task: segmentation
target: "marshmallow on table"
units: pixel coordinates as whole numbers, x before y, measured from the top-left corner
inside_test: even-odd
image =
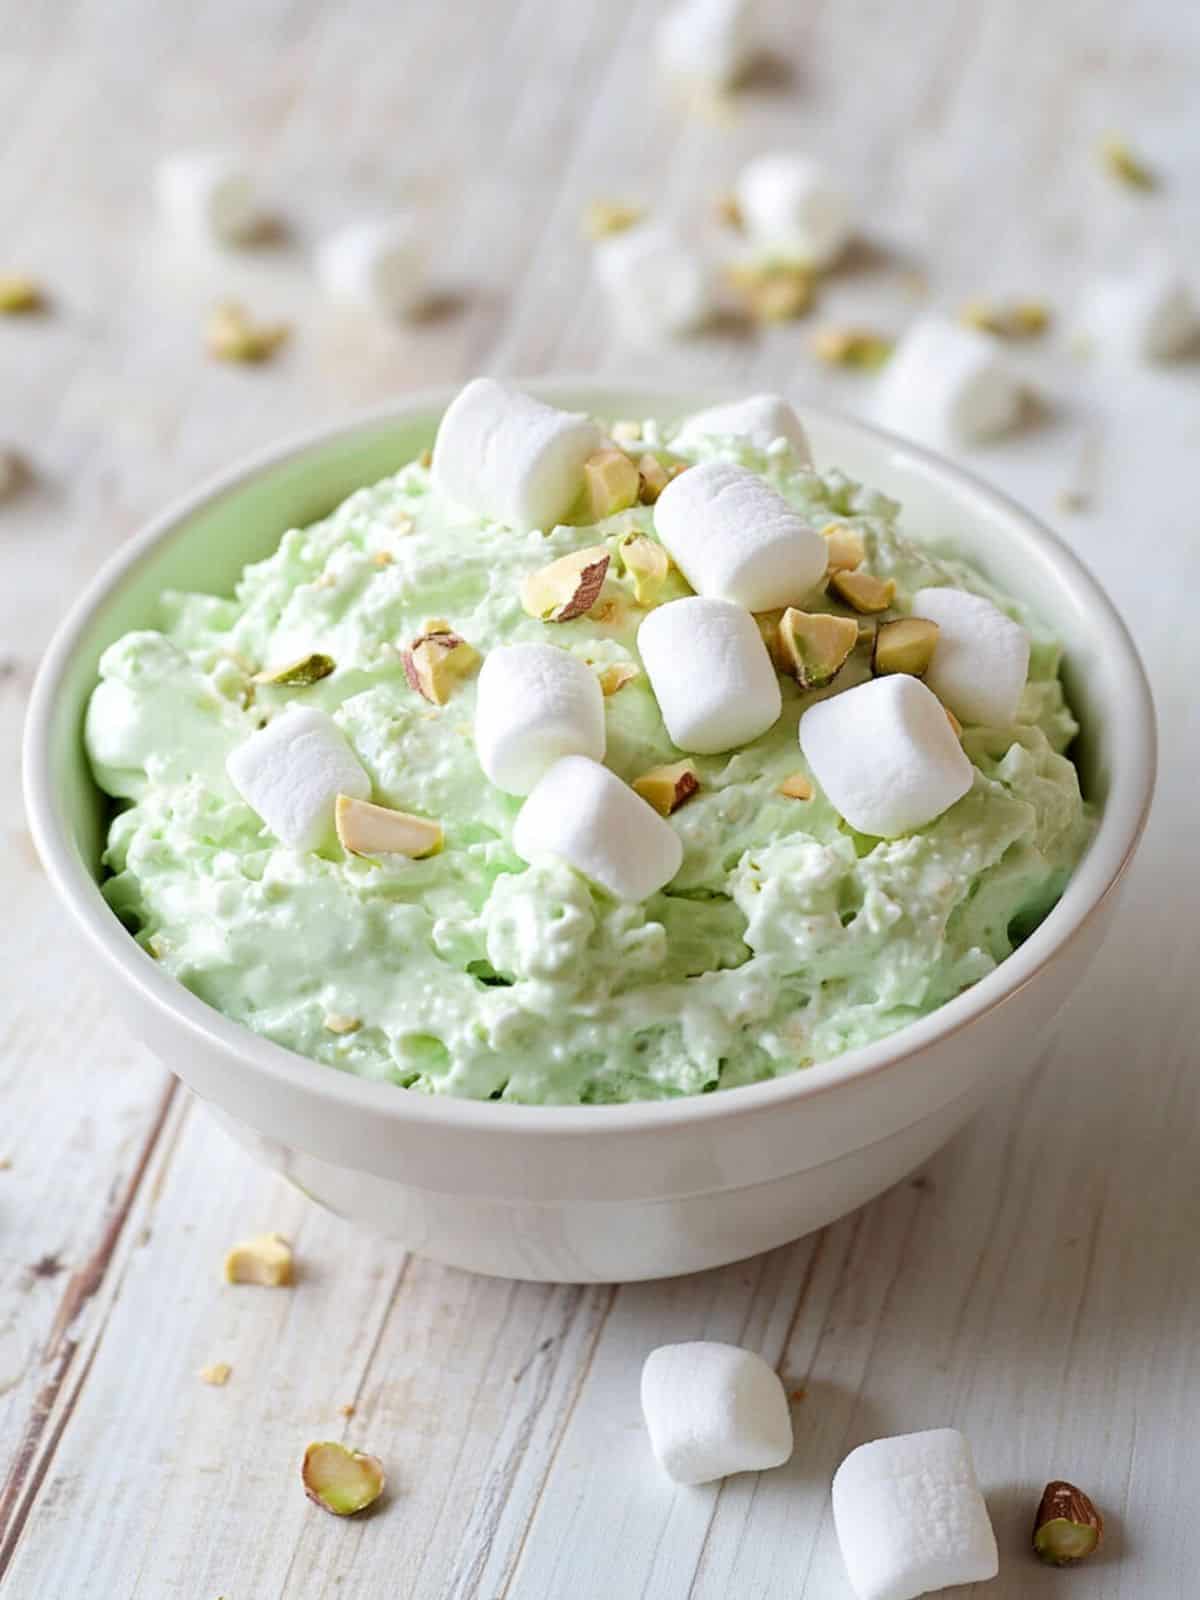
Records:
[[[676,447],[689,445],[699,438],[731,436],[744,439],[755,448],[764,451],[778,438],[784,438],[791,446],[795,459],[803,464],[811,464],[811,451],[805,429],[793,407],[779,394],[761,393],[737,401],[708,408],[685,418],[672,442]]]
[[[879,677],[810,706],[799,720],[799,742],[810,768],[834,808],[859,832],[882,838],[895,838],[931,822],[972,787],[974,770],[951,727],[944,706],[924,683],[906,674]]]
[[[228,775],[239,794],[283,844],[300,851],[317,849],[333,831],[336,798],[340,792],[358,800],[370,797],[371,781],[338,726],[328,714],[318,709],[292,705],[230,753],[226,765]]]
[[[557,856],[619,900],[639,901],[663,888],[677,873],[682,862],[682,846],[677,834],[646,801],[608,769],[584,755],[569,755],[551,765],[528,795],[513,825],[512,844],[518,856],[530,863],[547,853]]]
[[[683,336],[695,332],[712,316],[716,305],[712,272],[703,257],[672,229],[658,224],[643,224],[606,237],[596,245],[595,257],[597,277],[611,303],[620,331],[629,339],[653,343],[665,337]]]
[[[749,742],[770,728],[782,713],[780,684],[755,619],[741,606],[727,600],[694,596],[667,603],[650,612],[638,628],[637,646],[669,735],[679,749],[700,754],[717,754]]]
[[[554,646],[532,643],[500,647],[488,653],[478,678],[475,714],[475,744],[480,763],[489,780],[508,794],[527,795],[550,766],[566,755],[581,755],[602,762],[607,747],[603,691],[595,673],[567,651]]]
[[[1165,361],[1180,354],[1200,334],[1200,309],[1191,286],[1166,256],[1154,255],[1128,275],[1098,280],[1085,292],[1080,320],[1081,330],[1102,353],[1133,362]]]
[[[720,88],[730,87],[744,74],[756,51],[749,0],[684,0],[667,12],[659,24],[657,34],[658,61],[664,71],[677,77]]]
[[[1029,632],[984,597],[949,587],[924,588],[913,595],[913,614],[936,622],[940,633],[924,681],[963,722],[1005,727],[1014,721],[1026,681],[1030,656]]]
[[[521,530],[550,529],[566,515],[584,486],[583,467],[587,458],[607,444],[606,434],[583,414],[558,410],[492,379],[476,378],[462,389],[442,416],[433,451],[432,470],[434,484],[444,494],[476,514]]]
[[[423,237],[412,218],[401,216],[358,221],[329,236],[321,245],[317,259],[318,273],[330,293],[335,297],[388,318],[411,312],[423,298],[426,252]]]
[[[654,1454],[666,1473],[675,1481],[691,1485],[709,1482],[735,1472],[762,1470],[782,1465],[793,1452],[793,1432],[785,1391],[777,1374],[758,1354],[723,1342],[698,1341],[662,1346],[651,1352],[643,1366],[640,1401]]]
[[[829,549],[820,535],[773,489],[754,472],[726,461],[712,460],[692,467],[676,476],[661,493],[654,507],[654,523],[661,541],[689,583],[700,594],[732,601],[753,612],[797,604],[825,577]]]
[[[857,1600],[908,1600],[946,1587],[988,1580],[998,1575],[998,1550],[986,1506],[978,1485],[967,1440],[955,1429],[938,1429],[869,1442],[850,1452],[837,1471],[832,1484],[832,1507],[838,1541]]]
[[[170,224],[180,233],[220,245],[236,244],[250,236],[261,220],[254,180],[232,154],[219,151],[203,151],[176,154],[161,161],[157,177],[159,202]]]
[[[1012,427],[1019,418],[1022,401],[1021,385],[1004,363],[993,340],[981,333],[934,314],[915,321],[897,345],[880,379],[876,397],[876,416],[886,427],[936,445],[968,443],[992,437]]]
[[[846,197],[818,163],[799,154],[765,154],[748,163],[738,178],[735,193],[745,230],[752,243],[761,250],[796,259],[817,269],[829,266],[844,251],[852,232],[851,212]]]

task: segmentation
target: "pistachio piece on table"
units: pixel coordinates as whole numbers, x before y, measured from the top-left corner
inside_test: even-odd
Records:
[[[877,676],[892,673],[904,673],[923,678],[932,660],[940,632],[936,622],[918,617],[907,617],[880,623],[875,634],[872,656],[872,670]]]
[[[895,595],[895,583],[893,579],[882,580],[870,573],[860,570],[834,572],[830,577],[829,586],[836,595],[855,610],[864,614],[872,614],[884,611],[891,605]]]
[[[584,487],[581,505],[584,518],[590,522],[597,522],[620,511],[628,509],[638,502],[640,487],[639,469],[621,449],[608,447],[596,452],[585,461],[583,469]]]
[[[663,817],[669,816],[699,790],[699,781],[693,761],[685,760],[651,769],[633,781],[632,788]]]
[[[456,684],[476,670],[481,660],[480,653],[450,628],[449,623],[440,618],[426,621],[421,634],[402,651],[402,661],[406,678],[411,688],[432,704],[441,705],[447,703]]]
[[[786,777],[778,786],[776,792],[786,797],[804,801],[811,800],[813,793],[812,785],[806,774],[799,772],[795,772]]]
[[[589,203],[584,214],[584,230],[589,239],[598,240],[626,230],[637,225],[644,218],[644,208],[635,204],[603,199],[596,199]]]
[[[1157,188],[1159,180],[1157,176],[1132,149],[1124,137],[1111,133],[1102,140],[1099,150],[1101,162],[1110,176],[1129,187],[1145,191]]]
[[[332,1440],[310,1443],[305,1452],[301,1472],[305,1492],[310,1500],[336,1516],[350,1516],[362,1511],[378,1500],[386,1483],[382,1463],[375,1457]]]
[[[308,687],[333,673],[337,666],[332,657],[322,653],[312,652],[280,668],[261,671],[255,675],[253,681],[258,684],[285,687]]]
[[[1095,1550],[1103,1536],[1103,1519],[1089,1496],[1072,1484],[1055,1479],[1046,1485],[1038,1508],[1032,1537],[1033,1547],[1040,1559],[1051,1565],[1068,1565],[1083,1559]]]
[[[892,353],[893,341],[871,330],[857,327],[828,327],[818,331],[813,340],[813,350],[818,359],[827,364],[865,370],[876,370],[885,364]]]
[[[977,298],[966,303],[960,312],[960,319],[965,325],[1000,338],[1013,339],[1035,338],[1045,332],[1050,322],[1050,311],[1044,302],[1028,300],[1005,305]]]
[[[634,532],[623,535],[618,544],[618,557],[623,568],[633,580],[635,601],[642,606],[654,605],[669,573],[670,559],[663,545],[642,534]]]
[[[345,850],[356,855],[401,854],[411,859],[420,859],[437,853],[442,849],[444,841],[443,829],[437,821],[385,807],[340,793],[335,801],[335,824],[339,840]]]
[[[21,274],[0,274],[0,315],[20,315],[36,312],[44,308],[46,301],[44,292],[36,280]]]
[[[815,294],[816,279],[811,270],[798,264],[787,262],[739,263],[730,269],[729,279],[749,315],[758,322],[775,322],[792,320],[804,315],[811,309]]]
[[[546,622],[564,622],[585,614],[594,605],[600,594],[611,560],[609,550],[601,545],[570,553],[525,577],[521,585],[521,604],[527,614]]]
[[[240,303],[224,302],[216,307],[210,315],[206,336],[208,351],[217,359],[235,363],[254,364],[267,361],[290,336],[290,327],[284,323],[266,324],[254,323]]]
[[[224,1263],[224,1277],[226,1282],[233,1284],[251,1284],[270,1287],[288,1286],[293,1282],[293,1255],[287,1240],[277,1233],[260,1235],[236,1245],[227,1253]]]
[[[779,653],[785,664],[784,670],[792,674],[803,689],[817,689],[832,682],[858,643],[858,624],[854,619],[822,613],[806,613],[790,606],[783,613],[779,623]]]
[[[859,531],[845,524],[831,523],[819,530],[828,547],[827,568],[829,573],[853,570],[862,565],[866,558],[866,550],[863,538]]]

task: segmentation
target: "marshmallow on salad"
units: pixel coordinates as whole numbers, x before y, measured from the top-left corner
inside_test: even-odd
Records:
[[[513,849],[528,864],[547,854],[554,854],[619,900],[640,901],[661,889],[676,875],[682,863],[682,846],[678,835],[646,801],[605,766],[584,755],[568,755],[557,761],[542,776],[527,797],[515,821],[512,834]]]
[[[859,832],[882,838],[896,838],[932,821],[970,790],[975,772],[951,726],[945,707],[923,682],[904,673],[876,678],[808,707],[799,721],[799,742],[811,770],[834,809]]]
[[[1177,356],[1200,336],[1200,306],[1191,285],[1167,255],[1155,254],[1146,258],[1131,273],[1099,279],[1085,291],[1080,320],[1082,332],[1101,354],[1130,362],[1163,362]]]
[[[583,662],[560,647],[535,643],[520,643],[491,650],[485,660],[478,680],[475,714],[475,744],[480,763],[489,780],[506,793],[528,795],[549,767],[562,757],[575,754],[603,761],[606,745],[604,698],[599,678]]]
[[[316,850],[332,833],[338,794],[365,801],[371,793],[371,781],[335,721],[322,710],[293,704],[228,754],[226,772],[238,793],[283,844],[300,851]]]
[[[603,431],[582,413],[562,412],[491,378],[478,378],[466,384],[442,416],[433,451],[432,472],[434,484],[446,497],[480,516],[520,530],[550,529],[565,516],[583,489],[585,460],[608,443]]]
[[[697,1341],[662,1346],[652,1351],[644,1363],[641,1382],[641,1405],[652,1448],[663,1470],[676,1482],[695,1486],[738,1472],[763,1470],[781,1465],[791,1457],[794,1444],[790,1413],[784,1388],[775,1370],[756,1352],[716,1341]]]
[[[971,444],[1003,433],[1018,421],[1022,403],[1021,385],[1008,369],[992,338],[938,315],[926,315],[909,327],[888,361],[877,389],[876,412],[879,421],[893,430],[935,445]]]
[[[799,154],[772,153],[757,157],[744,168],[738,179],[735,192],[746,234],[759,252],[796,260],[817,269],[828,267],[843,253],[852,233],[852,213],[845,194],[817,162]]]
[[[997,1575],[999,1565],[997,1545],[985,1502],[978,1486],[968,1442],[956,1429],[937,1429],[868,1442],[851,1452],[840,1465],[832,1484],[832,1507],[837,1538],[857,1600],[907,1600],[952,1586],[985,1581]]]
[[[755,619],[744,607],[724,599],[693,596],[667,603],[650,612],[640,625],[637,638],[638,649],[670,738],[679,749],[696,754],[718,754],[749,742],[770,728],[782,713],[782,698],[778,679]]]
[[[726,461],[712,460],[693,466],[673,479],[658,497],[654,512],[655,528],[676,565],[698,594],[728,600],[755,612],[799,603],[826,575],[828,545],[779,494],[752,471]]]
[[[1015,720],[1028,672],[1031,643],[1027,630],[982,596],[946,586],[918,590],[913,597],[913,614],[937,623],[939,631],[930,664],[923,677],[929,688],[964,722],[1006,727]]]
[[[426,249],[423,236],[413,219],[402,215],[363,220],[348,225],[328,237],[318,249],[317,271],[328,292],[336,298],[389,319],[411,313],[420,303],[425,292]]]
[[[694,333],[712,317],[716,304],[713,274],[705,258],[678,233],[666,225],[644,223],[602,239],[595,249],[596,276],[609,300],[619,332],[630,341],[650,343]]]
[[[162,160],[157,173],[158,200],[169,225],[182,235],[216,245],[236,245],[249,237],[262,220],[253,177],[232,153],[214,150],[177,153]]]
[[[794,408],[778,393],[760,393],[734,402],[713,406],[685,418],[672,443],[677,447],[688,447],[701,438],[737,437],[744,440],[755,449],[767,451],[777,439],[784,438],[791,447],[795,460],[803,465],[810,465],[812,460],[808,438],[802,423]]]

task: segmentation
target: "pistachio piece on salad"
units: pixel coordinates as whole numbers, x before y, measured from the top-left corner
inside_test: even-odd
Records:
[[[598,599],[606,577],[611,559],[609,550],[601,545],[573,552],[526,576],[521,585],[521,604],[527,614],[546,622],[566,622],[587,613]]]
[[[858,624],[854,619],[822,613],[806,613],[790,607],[783,612],[779,625],[779,649],[787,670],[804,689],[817,689],[832,682],[858,643]]]
[[[352,1015],[335,1012],[330,1012],[323,1017],[323,1026],[327,1031],[340,1036],[350,1035],[358,1031],[362,1026],[361,1019]]]
[[[420,859],[440,852],[444,842],[443,828],[436,821],[385,807],[340,793],[335,801],[335,822],[338,838],[344,849],[355,855],[399,854],[412,859]]]
[[[1065,1481],[1056,1480],[1046,1484],[1036,1516],[1032,1539],[1034,1549],[1041,1560],[1052,1565],[1068,1565],[1083,1559],[1095,1550],[1103,1537],[1103,1520],[1093,1501],[1082,1490]]]
[[[630,662],[619,662],[611,664],[600,671],[599,680],[603,695],[608,698],[614,695],[640,676],[640,670]]]
[[[639,469],[621,449],[608,447],[596,452],[585,461],[583,469],[584,487],[581,504],[583,517],[589,522],[597,522],[620,511],[628,509],[638,502],[640,487]]]
[[[447,703],[456,685],[477,669],[481,659],[480,654],[450,627],[444,619],[433,619],[424,623],[423,632],[402,651],[402,661],[406,678],[411,688],[432,704],[441,705]]]
[[[811,800],[813,793],[812,785],[806,774],[799,772],[794,772],[784,779],[778,786],[776,792],[786,797],[804,801]]]
[[[223,1268],[225,1281],[232,1284],[251,1284],[270,1287],[288,1286],[293,1282],[293,1255],[287,1240],[277,1233],[267,1233],[237,1244],[226,1255]]]
[[[632,788],[663,817],[669,816],[699,790],[699,781],[694,762],[685,760],[651,769],[633,781]]]
[[[904,673],[923,678],[933,658],[940,631],[935,621],[917,617],[906,617],[890,621],[881,622],[876,630],[872,655],[872,670],[877,676],[892,673]]]
[[[790,674],[792,664],[783,647],[780,629],[784,607],[753,613],[759,632],[777,671]]]
[[[882,612],[889,607],[894,599],[896,586],[893,579],[882,580],[870,573],[858,569],[851,571],[838,571],[830,575],[829,586],[840,599],[860,613],[871,614]]]
[[[350,1516],[362,1511],[378,1500],[386,1483],[382,1463],[376,1457],[350,1448],[336,1441],[322,1441],[308,1444],[300,1471],[305,1492],[310,1500],[336,1516]]]
[[[263,670],[255,675],[253,681],[258,684],[285,687],[308,687],[333,673],[337,667],[334,659],[327,654],[312,652],[284,666],[271,670]]]
[[[846,524],[830,523],[819,531],[826,542],[828,552],[827,559],[829,575],[839,571],[849,571],[858,568],[866,560],[866,548],[861,533]]]
[[[617,547],[620,564],[633,580],[634,597],[639,605],[648,606],[655,604],[669,573],[670,559],[663,545],[643,534],[633,532],[622,535]]]
[[[671,474],[657,457],[649,453],[643,453],[637,463],[639,478],[639,501],[644,504],[654,504],[663,490],[671,480]]]

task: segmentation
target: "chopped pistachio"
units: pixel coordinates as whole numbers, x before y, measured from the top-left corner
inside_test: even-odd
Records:
[[[430,819],[399,811],[339,793],[335,805],[335,824],[339,840],[345,850],[356,855],[398,854],[415,860],[439,853],[445,841],[441,824]]]
[[[211,1386],[221,1387],[226,1384],[232,1372],[232,1367],[227,1362],[218,1362],[206,1366],[200,1369],[198,1375],[201,1381]]]
[[[744,226],[744,217],[735,192],[729,191],[718,196],[714,208],[716,218],[722,225],[741,231]]]
[[[44,309],[46,296],[37,281],[27,276],[16,274],[0,274],[0,315],[15,315],[31,313]]]
[[[589,238],[596,240],[627,230],[637,225],[645,215],[644,208],[634,204],[597,198],[588,204],[584,217],[584,231]]]
[[[858,643],[858,626],[854,619],[822,613],[808,613],[789,607],[784,611],[779,624],[780,651],[789,671],[803,689],[817,689],[832,682]]]
[[[802,316],[811,309],[815,295],[815,277],[811,270],[798,264],[785,262],[738,263],[729,272],[730,282],[749,315],[759,322],[774,322],[791,320]]]
[[[332,657],[322,653],[313,652],[277,669],[263,671],[256,674],[254,680],[257,684],[287,687],[308,687],[335,672],[336,664]]]
[[[644,504],[654,504],[671,479],[671,474],[658,458],[651,454],[643,453],[636,464],[639,475],[639,501]]]
[[[342,1013],[332,1012],[325,1015],[323,1019],[323,1025],[326,1030],[337,1035],[349,1035],[358,1031],[362,1026],[361,1019],[355,1016]]]
[[[670,559],[664,547],[656,541],[640,533],[632,532],[623,535],[618,544],[618,556],[624,570],[633,579],[634,597],[639,605],[650,606],[655,603],[666,581],[670,568]]]
[[[880,623],[876,632],[872,657],[872,670],[876,675],[901,674],[923,677],[933,658],[939,635],[939,628],[936,622],[918,617],[907,617]]]
[[[800,772],[796,772],[791,774],[778,785],[776,792],[786,797],[806,801],[811,799],[813,794],[812,784],[806,775]]]
[[[1006,305],[984,300],[971,300],[964,305],[960,313],[960,320],[966,325],[1000,338],[1017,339],[1037,337],[1047,330],[1050,320],[1050,311],[1043,301],[1019,301]]]
[[[861,532],[845,524],[831,523],[820,530],[828,546],[827,569],[830,574],[843,570],[853,570],[861,566],[866,557],[865,545]]]
[[[224,1264],[224,1281],[233,1284],[252,1284],[271,1287],[287,1286],[293,1282],[293,1255],[288,1243],[278,1232],[259,1236],[235,1245],[226,1256]]]
[[[383,1491],[385,1480],[382,1464],[377,1458],[333,1441],[312,1442],[306,1449],[301,1474],[305,1491],[309,1499],[337,1516],[348,1516],[362,1511],[375,1502]]]
[[[860,613],[871,614],[884,611],[891,605],[895,594],[895,583],[893,579],[882,580],[872,574],[860,569],[852,571],[837,571],[830,576],[829,585],[839,598]]]
[[[1046,1485],[1037,1512],[1032,1538],[1034,1550],[1043,1561],[1052,1565],[1068,1565],[1083,1559],[1095,1550],[1103,1537],[1103,1520],[1091,1498],[1075,1486],[1062,1480],[1055,1480]]]
[[[637,504],[640,488],[639,469],[621,449],[607,447],[590,456],[584,464],[584,488],[581,503],[581,513],[585,520],[594,523]]]
[[[651,769],[633,781],[632,788],[664,817],[668,816],[699,790],[699,781],[694,763],[688,759]]]
[[[598,600],[609,567],[610,553],[605,546],[594,546],[569,554],[526,576],[521,585],[521,604],[527,614],[546,622],[563,622],[585,614]]]
[[[148,938],[145,947],[154,960],[162,960],[170,951],[170,945],[164,936],[159,933],[155,933]]]
[[[813,340],[813,350],[818,359],[828,364],[864,370],[875,370],[887,363],[893,348],[893,341],[871,330],[857,327],[828,327],[818,331]]]
[[[1141,160],[1122,137],[1111,133],[1102,140],[1099,152],[1102,163],[1111,177],[1129,187],[1145,191],[1157,188],[1159,183],[1158,175]]]
[[[479,652],[452,630],[444,619],[434,619],[425,623],[423,632],[402,651],[402,662],[409,686],[432,704],[442,705],[447,703],[456,685],[478,668],[481,658]]]
[[[623,662],[610,664],[599,672],[599,680],[603,695],[607,698],[619,693],[622,689],[640,676],[640,671],[633,663]]]
[[[291,328],[286,324],[255,324],[241,305],[234,302],[226,302],[217,306],[211,314],[207,329],[207,344],[210,354],[220,360],[237,363],[261,363],[270,358],[289,336]]]
[[[783,607],[753,614],[761,636],[776,669],[781,672],[791,672],[791,663],[782,643],[780,626],[784,612]]]

